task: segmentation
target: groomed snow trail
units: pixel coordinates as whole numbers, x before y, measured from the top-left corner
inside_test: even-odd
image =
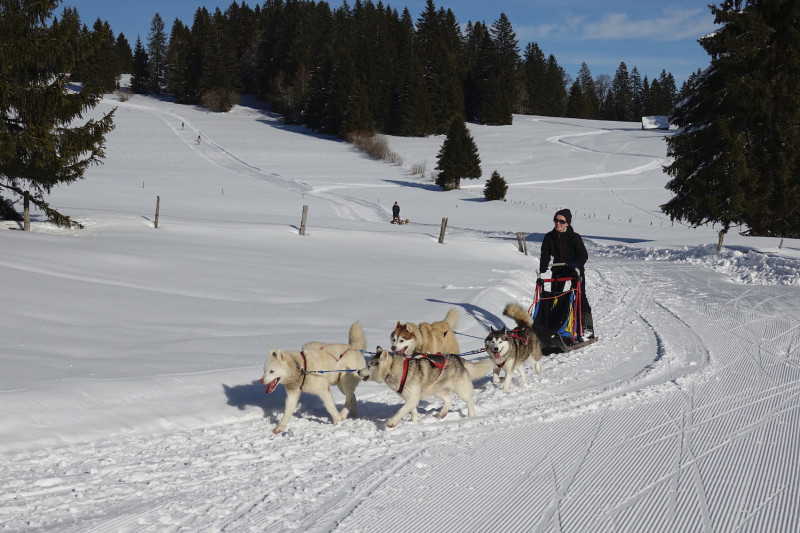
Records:
[[[692,265],[599,258],[591,263],[589,292],[594,308],[610,310],[595,318],[601,341],[580,351],[546,357],[540,378],[527,367],[528,384],[521,388],[516,380],[508,396],[488,378],[476,382],[476,418],[465,418],[465,405],[457,399],[444,421],[436,417],[441,402],[433,398],[422,403],[420,424],[405,420],[392,431],[383,425],[399,406],[399,397],[379,384],[359,386],[359,417],[334,428],[318,400],[304,397],[287,433],[275,436],[271,431],[281,410],[282,400],[270,403],[266,419],[254,416],[213,427],[154,436],[135,435],[111,441],[14,454],[0,468],[6,486],[0,505],[2,531],[178,531],[182,530],[255,531],[272,530],[374,532],[377,524],[390,524],[393,531],[421,532],[442,530],[430,517],[446,505],[450,531],[790,531],[798,522],[799,434],[779,429],[797,427],[800,416],[800,359],[797,352],[800,296],[795,288],[767,287],[753,293],[747,286],[729,284],[721,275]],[[529,293],[535,280],[519,271],[477,297],[463,321],[466,335],[484,336],[480,315],[491,316],[506,295]],[[414,505],[397,506],[415,493]],[[740,513],[727,513],[733,500]],[[479,340],[461,340],[464,349]],[[623,492],[608,492],[608,487],[624,487]],[[464,480],[453,472],[470,472]]]

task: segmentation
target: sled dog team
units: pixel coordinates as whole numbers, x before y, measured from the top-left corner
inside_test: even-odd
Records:
[[[490,357],[473,362],[461,359],[455,329],[459,316],[457,309],[449,309],[444,320],[431,323],[398,323],[390,335],[391,351],[378,347],[365,366],[363,353],[366,349],[366,340],[359,321],[351,325],[347,344],[308,342],[298,350],[270,349],[260,382],[269,394],[282,384],[287,392],[283,416],[273,431],[278,434],[285,430],[303,392],[318,395],[335,425],[350,415],[357,416],[355,389],[360,381],[373,381],[386,384],[406,401],[392,418],[387,421],[387,427],[394,427],[410,412],[413,423],[418,420],[417,407],[421,399],[436,395],[445,403],[437,416],[445,417],[451,405],[450,392],[454,393],[466,403],[468,416],[474,416],[473,382],[493,371],[492,383],[500,384],[500,371],[504,372],[503,391],[509,393],[514,372],[519,373],[521,386],[525,384],[524,364],[532,358],[538,375],[541,371],[540,361],[542,353],[538,338],[533,331],[531,317],[524,308],[515,303],[509,303],[502,313],[516,322],[517,326],[514,330],[491,328],[484,345]],[[346,396],[342,410],[337,410],[331,390],[334,384]]]

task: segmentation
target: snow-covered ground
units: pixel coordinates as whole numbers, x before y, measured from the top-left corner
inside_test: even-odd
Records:
[[[800,520],[800,241],[729,236],[718,254],[714,228],[692,229],[669,221],[657,208],[667,199],[664,132],[641,130],[639,124],[519,116],[507,127],[469,126],[480,150],[484,177],[447,194],[410,168],[434,169],[442,137],[388,140],[403,166],[369,159],[344,142],[287,126],[267,111],[244,105],[223,116],[138,95],[123,104],[110,96],[97,110],[119,106],[104,165],[90,168],[84,181],[53,191],[51,204],[86,225],[84,230],[56,229],[35,213],[34,232],[0,230],[0,287],[4,310],[0,324],[0,531],[293,531],[312,532],[707,531],[798,531]],[[510,300],[530,305],[536,278],[539,242],[560,207],[569,207],[590,251],[586,282],[600,341],[576,352],[545,357],[541,377],[528,368],[528,384],[505,393],[487,377],[476,382],[474,419],[457,398],[445,420],[437,419],[440,399],[423,400],[419,424],[406,419],[394,430],[384,427],[401,402],[384,384],[362,383],[357,390],[360,417],[333,426],[319,398],[304,395],[286,433],[273,435],[286,396],[282,387],[267,396],[258,381],[269,347],[297,348],[307,341],[345,342],[351,322],[361,320],[370,349],[386,345],[395,322],[440,320],[452,306],[460,310],[459,341],[463,351],[480,349],[489,326],[506,325],[501,309]],[[510,183],[507,202],[483,202],[481,188],[495,169]],[[391,205],[397,200],[409,226],[390,225]],[[514,232],[526,232],[530,256],[518,252]],[[308,205],[307,235],[298,235],[303,206]],[[449,219],[444,245],[438,242],[441,220]],[[159,228],[153,229],[157,195],[160,199]]]

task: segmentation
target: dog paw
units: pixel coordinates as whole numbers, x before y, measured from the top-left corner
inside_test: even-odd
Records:
[[[273,433],[275,434],[279,434],[283,432],[285,428],[283,427],[277,427],[273,429]]]
[[[392,428],[396,427],[397,423],[396,421],[390,420],[386,422],[386,425],[387,427]]]

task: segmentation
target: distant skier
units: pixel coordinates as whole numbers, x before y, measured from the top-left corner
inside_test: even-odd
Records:
[[[197,144],[200,144],[201,140],[201,136],[199,134],[196,141]]]

